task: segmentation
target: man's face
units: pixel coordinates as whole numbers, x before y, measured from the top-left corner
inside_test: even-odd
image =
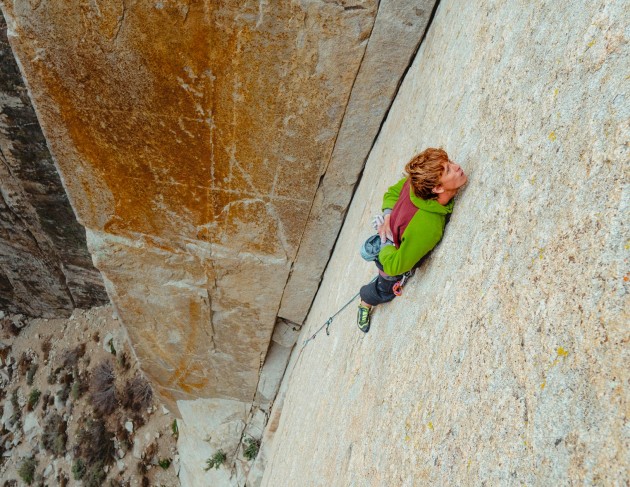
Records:
[[[467,183],[467,177],[462,168],[456,163],[450,161],[444,165],[444,171],[440,180],[440,185],[435,189],[442,189],[446,192],[455,192],[464,185]]]

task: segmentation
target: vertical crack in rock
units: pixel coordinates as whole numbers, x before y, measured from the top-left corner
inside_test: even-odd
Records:
[[[315,197],[310,207],[306,225],[301,233],[297,251],[283,290],[283,296],[279,311],[281,315],[294,321],[302,321],[310,309],[314,297],[321,284],[321,279],[337,243],[349,207],[360,182],[367,158],[377,140],[402,83],[412,64],[431,27],[439,2],[435,2],[421,35],[415,44],[408,44],[412,48],[408,59],[402,58],[401,74],[396,80],[396,85],[388,99],[387,105],[375,131],[370,141],[362,141],[370,146],[361,160],[352,167],[357,167],[356,174],[351,175],[338,168],[337,159],[342,158],[349,144],[348,139],[355,141],[352,133],[354,121],[349,107],[361,102],[353,102],[353,97],[367,96],[364,92],[365,75],[363,72],[379,58],[369,49],[380,46],[380,42],[389,42],[382,37],[383,28],[379,28],[379,14],[383,25],[387,26],[389,12],[386,4],[380,2],[370,35],[345,106],[341,123],[336,133],[332,152],[322,171]],[[317,234],[326,233],[326,248],[331,248],[328,253],[319,255],[320,260],[326,263],[321,266],[315,266],[304,263],[300,257],[302,245],[309,249],[315,246],[321,247],[324,243],[324,238],[311,236],[314,230]],[[350,193],[347,204],[334,206],[335,195],[342,191],[338,184],[326,177],[332,163],[333,174],[341,173],[346,179],[355,178],[352,187],[348,188]],[[332,213],[332,231],[326,232],[318,222],[323,212]],[[304,299],[307,295],[300,289],[314,287],[313,293],[307,293],[311,300]],[[317,282],[311,278],[307,277],[307,273],[318,277]],[[421,11],[415,13],[419,17],[423,15]],[[296,310],[305,309],[305,313]],[[392,88],[383,86],[388,91]]]
[[[378,17],[378,9],[377,9],[369,32],[366,37],[367,41],[364,49],[349,91],[345,102],[343,115],[340,118],[332,145],[332,149],[325,165],[320,170],[320,176],[317,187],[314,192],[315,197],[312,200],[306,220],[307,223],[311,218],[313,209],[315,205],[316,197],[320,190],[329,164],[332,159],[337,141],[347,110],[355,84],[360,72],[368,47],[371,34]],[[295,264],[295,259],[293,259],[282,293],[282,297],[293,273],[293,269]],[[295,252],[296,257],[308,225],[304,224]],[[306,12],[303,20],[305,28],[306,26]],[[281,306],[281,302],[278,305],[278,311]]]
[[[211,275],[213,283],[211,289],[207,289],[207,294],[209,313],[209,318],[210,338],[212,350],[213,354],[217,352],[217,345],[215,339],[216,335],[214,325],[214,315],[212,305],[213,301],[212,297],[212,293],[217,290],[217,281],[216,272],[214,264],[214,260],[211,254],[207,261],[210,266],[211,271]]]
[[[332,149],[325,166],[321,170],[322,177],[326,172],[334,153],[334,151],[343,122],[346,117],[348,106],[358,77],[370,43],[371,36],[374,26],[377,22],[380,5],[374,16],[374,20],[369,33],[367,34],[365,46],[357,69],[348,94],[344,108],[343,114],[340,118],[340,120],[332,146]],[[321,186],[322,179],[320,179],[320,184]],[[319,190],[318,186],[317,190]]]
[[[211,352],[216,353],[215,333],[213,321],[212,301],[211,296],[209,291],[206,291],[206,298],[208,303],[209,315],[209,327],[210,329],[209,334],[204,327],[204,331],[209,337],[211,345]]]
[[[118,19],[114,34],[112,41],[112,42],[116,42],[117,40],[123,24],[127,13],[127,7],[126,2],[125,0],[121,0],[122,6],[122,12]]]
[[[394,101],[397,97],[401,86],[409,70],[413,64],[417,54],[420,48],[423,44],[432,26],[436,14],[441,2],[440,0],[436,0],[424,32],[421,38],[411,56],[407,65],[399,79],[398,83],[391,101],[382,119],[381,123],[368,152],[368,156],[371,153],[386,121]],[[363,174],[363,170],[362,170],[355,186],[355,191],[353,191],[353,198]],[[362,165],[365,166],[367,159],[367,155]]]

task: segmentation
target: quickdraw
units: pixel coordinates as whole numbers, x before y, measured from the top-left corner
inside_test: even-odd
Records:
[[[401,279],[394,284],[393,289],[392,289],[394,294],[398,297],[402,295],[402,290],[407,280],[413,273],[413,271],[409,271],[404,274],[403,275]]]

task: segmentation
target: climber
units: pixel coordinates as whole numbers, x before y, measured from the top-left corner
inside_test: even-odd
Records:
[[[400,287],[400,283],[420,262],[437,244],[442,237],[446,221],[453,209],[453,198],[461,187],[467,183],[467,177],[459,165],[449,160],[447,153],[442,149],[428,148],[411,159],[405,166],[405,177],[388,189],[384,196],[382,206],[383,214],[376,218],[376,225],[380,241],[380,249],[374,257],[379,273],[377,279],[361,287],[357,323],[360,330],[367,334],[370,327],[370,312],[374,306],[391,301],[396,296],[395,287]]]

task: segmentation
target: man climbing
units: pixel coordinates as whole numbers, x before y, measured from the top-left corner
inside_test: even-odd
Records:
[[[447,217],[453,210],[453,198],[461,187],[467,183],[467,177],[459,165],[449,160],[447,153],[441,149],[428,148],[411,159],[405,167],[405,177],[388,189],[384,196],[382,205],[383,215],[379,220],[377,230],[381,240],[381,248],[375,262],[379,270],[377,279],[360,288],[361,301],[359,305],[357,323],[360,330],[367,333],[370,327],[370,312],[374,306],[391,301],[396,296],[395,287],[420,261],[427,254],[435,247],[442,237]]]

